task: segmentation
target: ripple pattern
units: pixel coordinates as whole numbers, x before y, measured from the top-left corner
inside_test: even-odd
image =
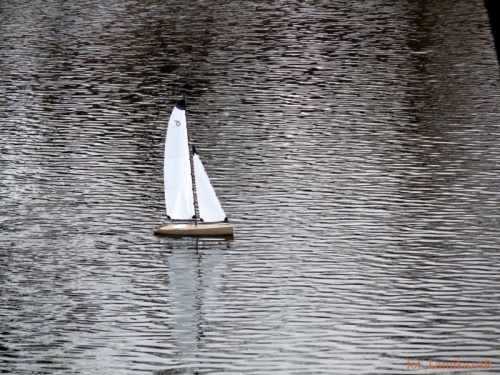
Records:
[[[483,1],[434,2],[334,1],[106,1],[5,0],[0,2],[0,359],[0,373],[11,374],[312,374],[399,374],[407,372],[407,360],[436,361],[494,361],[489,369],[474,368],[469,374],[499,373],[500,255],[500,153],[498,67]],[[172,105],[183,92],[188,96],[188,123],[210,177],[237,232],[233,242],[153,237],[153,228],[164,221],[162,163],[165,127]]]

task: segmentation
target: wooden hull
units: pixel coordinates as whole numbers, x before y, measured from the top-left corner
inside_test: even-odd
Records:
[[[225,223],[201,223],[197,225],[189,224],[172,224],[163,226],[155,230],[155,234],[161,235],[178,236],[232,236],[234,232],[233,225]]]

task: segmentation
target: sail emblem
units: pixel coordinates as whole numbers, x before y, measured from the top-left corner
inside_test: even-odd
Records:
[[[181,122],[179,120],[175,120],[176,127],[177,126],[181,126]]]

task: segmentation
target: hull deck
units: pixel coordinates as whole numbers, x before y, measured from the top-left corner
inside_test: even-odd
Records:
[[[156,229],[154,233],[158,235],[183,236],[232,236],[234,232],[233,225],[225,223],[209,223],[207,224],[201,223],[197,225],[191,224],[172,224],[166,225]]]

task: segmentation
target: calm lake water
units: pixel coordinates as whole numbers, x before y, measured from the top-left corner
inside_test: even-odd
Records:
[[[429,369],[429,361],[462,361],[476,366],[468,374],[500,373],[500,125],[499,70],[483,1],[262,1],[0,0],[0,374],[393,374],[412,373],[407,367],[421,361],[421,374],[450,374],[464,371]],[[168,115],[183,91],[187,94],[188,124],[222,204],[237,230],[233,242],[155,237],[152,229],[165,221],[162,171],[164,139]]]

